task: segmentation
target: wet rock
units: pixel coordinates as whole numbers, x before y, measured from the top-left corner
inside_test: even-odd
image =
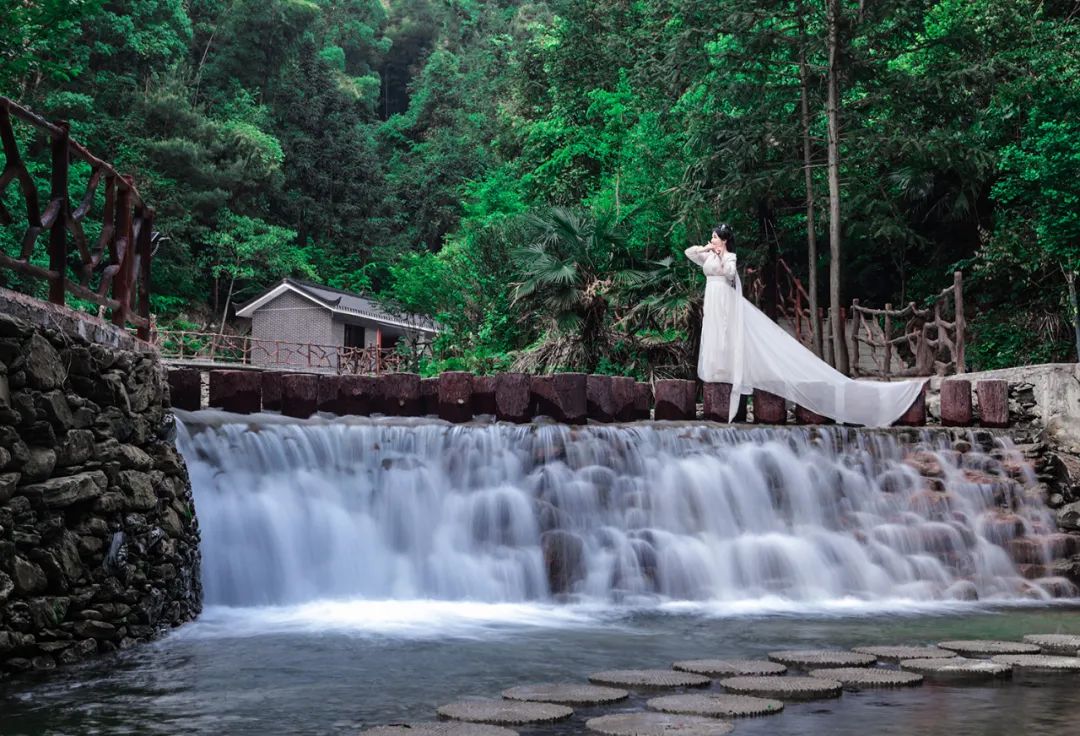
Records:
[[[742,694],[785,701],[798,701],[840,697],[843,686],[839,681],[810,677],[783,676],[785,677],[737,677],[724,679],[719,681],[720,686],[732,692]]]
[[[712,677],[725,676],[779,676],[787,673],[787,666],[779,663],[762,660],[734,659],[705,659],[674,662],[673,669]]]
[[[771,661],[781,663],[791,667],[809,668],[844,667],[869,667],[875,663],[876,657],[870,654],[837,650],[786,650],[784,651],[771,652],[767,655]]]
[[[900,668],[921,674],[930,679],[963,680],[979,680],[1009,678],[1012,673],[1012,666],[985,660],[956,657],[945,659],[925,659],[905,660],[900,662]]]
[[[378,391],[379,395],[378,408],[381,413],[391,416],[422,416],[423,406],[420,389],[420,375],[409,373],[391,373],[378,377]]]
[[[813,677],[841,682],[845,687],[854,688],[885,688],[908,687],[919,685],[923,680],[923,676],[917,673],[872,667],[864,668],[827,668],[810,670],[808,674]]]
[[[558,422],[569,424],[583,424],[587,418],[587,375],[579,373],[559,373],[554,375],[531,376],[530,387],[536,415],[550,417]]]
[[[550,589],[552,593],[562,593],[571,592],[575,584],[584,578],[584,542],[579,536],[567,531],[556,529],[541,534],[541,545]]]
[[[937,645],[941,648],[956,652],[963,657],[989,657],[1001,654],[1038,654],[1040,650],[1035,644],[997,640],[953,640],[941,642]]]

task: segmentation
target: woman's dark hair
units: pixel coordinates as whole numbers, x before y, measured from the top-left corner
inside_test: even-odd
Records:
[[[714,228],[713,232],[716,236],[725,241],[727,250],[730,252],[735,252],[735,236],[732,228],[729,224],[723,223]]]

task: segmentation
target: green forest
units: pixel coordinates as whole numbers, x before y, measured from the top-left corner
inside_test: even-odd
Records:
[[[783,259],[822,307],[858,298],[866,305],[926,303],[964,272],[971,370],[1076,359],[1076,274],[1080,272],[1080,0],[173,0],[29,0],[4,3],[0,15],[0,92],[51,119],[70,121],[73,138],[134,177],[167,239],[155,255],[152,306],[160,327],[217,330],[235,307],[286,275],[359,292],[435,318],[443,329],[421,370],[571,369],[645,377],[693,375],[703,280],[682,249],[705,242],[718,221],[734,225],[741,267],[762,272]],[[48,183],[48,148],[25,142]],[[0,230],[0,245],[15,253],[22,230]],[[0,283],[26,290],[45,288],[0,272]],[[15,187],[4,196],[8,210],[19,211]]]

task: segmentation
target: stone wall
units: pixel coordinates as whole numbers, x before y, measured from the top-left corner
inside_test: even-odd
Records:
[[[91,340],[85,327],[70,330],[49,314],[59,308],[43,305],[39,313],[9,307],[0,292],[0,675],[31,669],[42,670],[151,639],[163,631],[192,619],[201,609],[198,530],[186,468],[174,445],[167,381],[155,354],[139,352],[135,340],[99,320],[63,315],[72,324],[94,323],[92,332],[112,333],[108,341]],[[35,315],[37,324],[11,316],[18,311],[20,317]]]

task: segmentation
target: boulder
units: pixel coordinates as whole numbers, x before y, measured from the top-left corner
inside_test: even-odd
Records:
[[[541,544],[550,590],[554,594],[566,593],[571,591],[575,583],[583,579],[585,574],[584,559],[584,541],[577,535],[564,530],[555,529],[541,534]]]
[[[41,390],[47,390],[61,387],[66,379],[65,363],[54,347],[43,337],[35,331],[26,345],[25,360],[25,368],[29,385],[33,388]]]

